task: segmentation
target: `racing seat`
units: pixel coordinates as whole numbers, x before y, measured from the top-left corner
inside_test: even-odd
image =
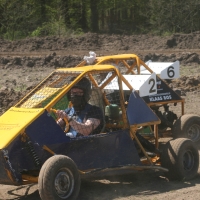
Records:
[[[94,105],[98,107],[102,110],[103,114],[104,127],[102,128],[101,132],[103,132],[105,127],[105,106],[103,98],[103,96],[102,92],[100,88],[93,88],[92,91],[89,102],[89,104]]]

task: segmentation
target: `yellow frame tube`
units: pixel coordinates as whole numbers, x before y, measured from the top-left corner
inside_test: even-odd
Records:
[[[116,72],[115,74],[111,74],[113,75],[107,79],[100,87],[102,89],[110,82],[116,77]]]
[[[155,141],[155,145],[158,150],[159,143],[158,142],[158,125],[156,124],[154,124],[154,131]]]
[[[24,174],[22,174],[23,183],[26,184],[34,183],[38,183],[38,177],[33,176]]]
[[[130,130],[132,138],[135,139],[141,149],[145,156],[148,160],[151,165],[153,165],[152,161],[151,160],[147,154],[145,150],[137,137],[135,133],[136,133],[137,125],[134,125],[130,127]]]
[[[129,66],[127,62],[124,60],[123,61],[123,62],[127,69],[128,69],[125,74],[127,74],[131,72],[131,73],[135,75],[136,74],[133,70],[134,66],[136,66],[136,62],[135,64],[134,62],[132,66]]]
[[[86,60],[83,60],[81,63],[74,67],[76,68],[77,67],[81,67],[85,65],[87,63]]]
[[[128,122],[126,112],[125,105],[123,104],[124,100],[124,97],[122,85],[122,79],[123,75],[120,74],[118,70],[116,71],[117,73],[119,78],[118,80],[120,95],[120,101],[122,113],[122,118],[125,126],[124,127],[124,128],[128,128]]]
[[[92,83],[97,87],[98,87],[98,85],[96,81],[93,77],[91,73],[88,73],[88,75]]]

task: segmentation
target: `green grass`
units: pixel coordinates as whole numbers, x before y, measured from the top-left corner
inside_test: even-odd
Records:
[[[180,69],[180,76],[193,76],[200,75],[200,65],[196,66],[181,66]]]
[[[26,90],[27,86],[28,85],[22,84],[18,84],[20,85],[16,85],[18,86],[14,88],[15,91],[20,92],[24,92]]]

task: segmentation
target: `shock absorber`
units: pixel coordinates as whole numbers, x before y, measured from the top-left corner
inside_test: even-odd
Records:
[[[36,167],[37,167],[41,166],[41,162],[40,159],[35,151],[33,144],[31,141],[27,141],[26,143],[26,147],[29,153],[33,160]]]

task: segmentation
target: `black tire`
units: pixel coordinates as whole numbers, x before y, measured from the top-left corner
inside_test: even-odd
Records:
[[[197,144],[198,143],[200,143],[200,116],[191,114],[186,114],[177,119],[173,126],[172,131],[173,138],[188,138],[190,139]]]
[[[60,155],[55,155],[48,159],[43,165],[39,173],[38,186],[39,193],[42,200],[59,200],[63,199],[72,200],[76,199],[79,193],[80,189],[80,175],[77,168],[75,162],[74,164],[73,160],[66,156]]]
[[[171,140],[166,143],[161,155],[161,165],[169,170],[166,174],[167,177],[171,180],[188,180],[193,178],[197,175],[199,164],[199,155],[198,150],[196,146],[191,140],[184,138],[177,138],[179,139]]]

